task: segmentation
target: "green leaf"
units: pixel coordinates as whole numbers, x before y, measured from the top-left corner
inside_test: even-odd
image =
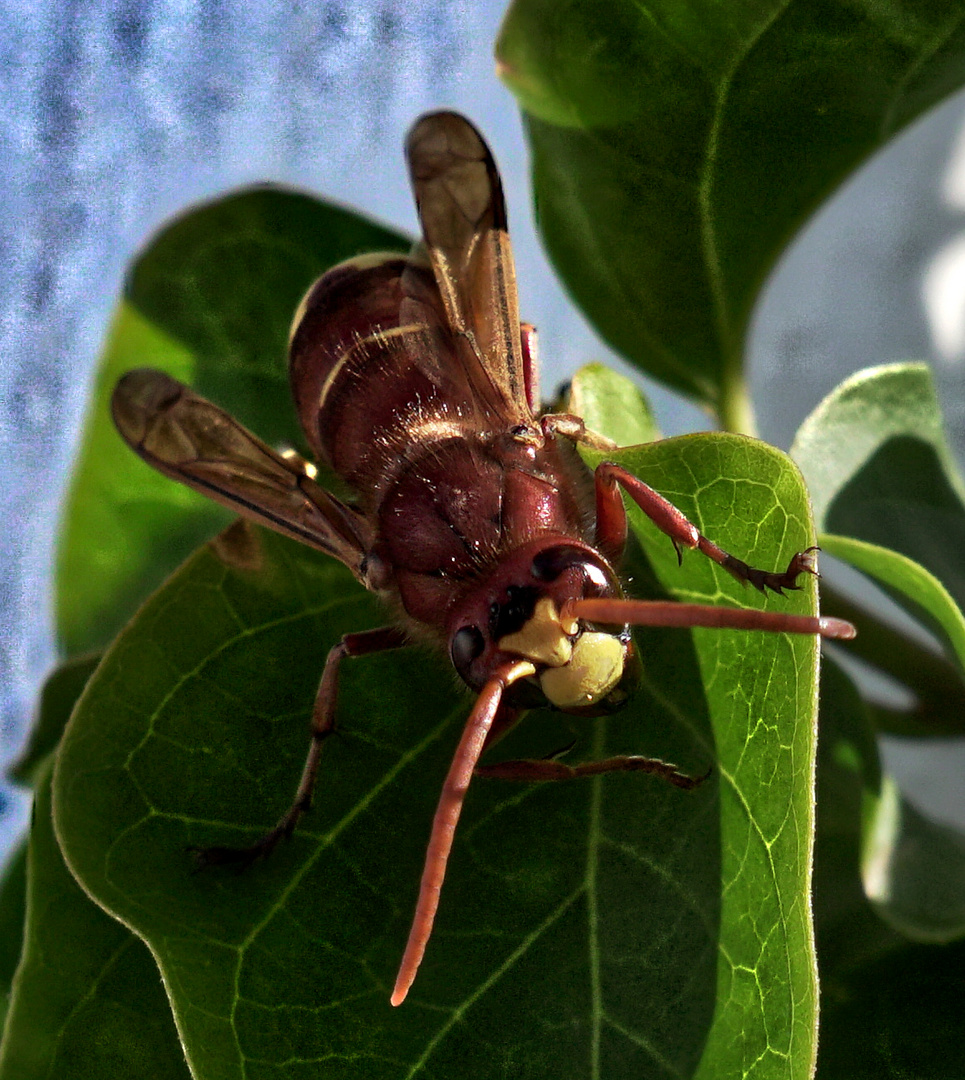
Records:
[[[10,766],[9,775],[13,780],[26,786],[32,786],[37,771],[57,747],[71,712],[83,689],[100,660],[101,653],[85,655],[67,660],[56,668],[47,678],[41,690],[40,703],[27,746],[19,758]]]
[[[20,841],[8,857],[0,884],[0,1029],[9,1007],[11,982],[20,958],[23,941],[26,904],[26,841]]]
[[[811,791],[816,713],[816,646],[813,639],[779,639],[762,633],[720,638],[713,630],[694,633],[721,773],[721,859],[717,1013],[695,1075],[701,1078],[738,1076],[753,1068],[762,1076],[811,1076],[816,1020],[813,947],[810,926],[809,872],[813,809]],[[811,545],[808,502],[798,472],[780,452],[748,439],[718,434],[665,440],[618,458],[686,513],[703,531],[756,565],[783,566],[794,552]],[[760,602],[696,555],[685,556],[688,582],[671,589],[676,599],[813,611],[814,594],[809,584],[800,598]],[[679,579],[675,558],[662,535],[631,506],[631,518],[664,587]],[[667,680],[685,695],[692,677],[670,670]]]
[[[961,508],[962,482],[944,433],[943,420],[930,369],[922,363],[900,363],[867,368],[846,379],[808,416],[795,436],[790,453],[801,469],[808,486],[818,529],[873,539],[837,526],[843,521],[856,525],[863,522],[875,530],[875,518],[888,509],[881,501],[910,496],[914,502],[931,501],[937,509],[953,514]],[[897,450],[907,450],[911,457],[905,461]],[[922,475],[914,471],[920,466],[925,470]]]
[[[188,1080],[188,1073],[156,968],[144,943],[89,900],[66,868],[53,831],[50,800],[50,767],[38,779],[28,856],[27,911],[23,954],[16,976],[0,1054],[0,1077],[4,1080],[90,1080],[123,1080],[136,1075],[165,1080]]]
[[[887,589],[891,595],[901,599],[907,608],[925,616],[928,624],[947,640],[963,671],[965,671],[965,617],[941,582],[918,563],[887,548],[846,537],[823,533],[818,536],[822,549],[839,558],[875,579]]]
[[[340,675],[339,736],[326,741],[315,807],[288,843],[243,874],[220,868],[194,874],[188,847],[251,843],[289,804],[307,746],[307,721],[324,657],[342,634],[378,624],[383,616],[339,564],[256,529],[259,569],[224,559],[224,545],[205,547],[151,598],[107,654],[66,732],[55,777],[55,819],[69,864],[91,894],[147,940],[161,968],[191,1066],[198,1077],[452,1076],[472,1061],[472,1077],[732,1076],[754,1065],[756,1077],[808,1077],[814,1051],[815,989],[808,900],[816,647],[813,639],[756,633],[646,630],[637,635],[646,670],[640,693],[622,713],[593,722],[535,711],[498,747],[493,759],[552,754],[575,739],[572,760],[629,752],[658,755],[709,779],[691,793],[636,774],[530,786],[479,780],[471,788],[427,958],[406,1004],[394,1011],[387,1000],[411,917],[431,816],[468,704],[441,658],[412,649],[345,662]],[[813,540],[799,475],[784,456],[750,440],[712,434],[652,444],[619,458],[676,502],[703,530],[758,565],[780,566]],[[695,554],[679,570],[670,542],[630,512],[654,569],[635,551],[625,565],[639,595],[653,576],[686,599],[760,606],[765,601]],[[766,604],[797,611],[813,608],[813,587]]]
[[[862,866],[866,893],[880,915],[906,937],[914,940],[941,943],[965,937],[965,837],[960,830],[929,819],[903,798],[893,781],[889,780],[882,787],[864,848]]]
[[[921,900],[945,899],[940,908],[925,913],[944,919],[960,902],[960,867],[933,861],[929,867],[919,851],[890,843],[884,851],[878,841],[883,834],[915,843],[923,839],[933,855],[943,830],[920,818],[912,831],[884,827],[908,819],[908,803],[887,805],[894,790],[887,778],[882,783],[875,739],[865,708],[851,682],[832,661],[824,662],[821,683],[821,732],[818,768],[818,821],[814,878],[814,908],[821,987],[821,1030],[817,1080],[879,1080],[883,1077],[914,1077],[918,1080],[946,1080],[961,1051],[961,1001],[965,986],[965,947],[961,941],[949,946],[912,943],[895,929],[897,911],[911,915],[910,899],[919,904],[914,914],[917,934],[923,922]],[[887,923],[879,915],[884,908],[867,900],[859,868],[863,862],[866,882],[890,890],[900,904],[892,906]]]
[[[648,402],[639,389],[627,378],[599,363],[590,363],[579,369],[571,381],[566,409],[583,419],[588,430],[608,437],[622,448],[655,441],[660,438],[660,433]]]
[[[965,506],[962,482],[945,438],[941,414],[928,368],[919,364],[897,364],[868,369],[846,380],[807,418],[798,433],[790,452],[800,466],[811,491],[821,546],[875,579],[897,602],[938,632],[958,661],[957,686],[946,690],[935,684],[933,666],[912,685],[928,714],[939,717],[942,711],[926,708],[930,697],[960,698],[965,659],[965,579],[960,552],[965,549]],[[869,661],[905,679],[910,675],[900,638],[890,643],[877,637]]]
[[[876,740],[867,709],[851,682],[831,660],[822,671],[821,747],[818,788],[819,826],[816,862],[815,906],[823,980],[826,969],[849,972],[855,962],[867,963],[872,955],[884,949],[904,948],[907,939],[936,943],[951,941],[965,934],[965,838],[960,831],[927,818],[902,796],[891,778],[881,774]],[[826,955],[821,952],[823,936],[840,934],[827,942]],[[900,931],[900,938],[891,932],[889,926]]]
[[[854,965],[898,944],[898,936],[880,920],[867,901],[860,873],[864,821],[872,819],[882,785],[881,765],[876,739],[864,704],[851,680],[831,657],[822,660],[820,687],[820,737],[818,743],[817,789],[817,828],[814,863],[814,913],[821,984],[822,1027],[826,1013],[842,994],[835,980],[846,982]]]
[[[229,522],[231,515],[196,493],[167,481],[135,456],[120,439],[109,420],[109,399],[118,377],[130,368],[152,366],[166,371],[214,399],[270,443],[299,444],[285,361],[288,331],[296,306],[313,280],[328,267],[360,252],[382,249],[408,250],[411,241],[354,213],[298,193],[263,187],[244,191],[190,211],[159,233],[135,263],[115,317],[96,381],[94,396],[67,503],[58,555],[56,598],[58,635],[67,654],[99,649],[109,642],[142,601],[190,552]]]
[[[742,356],[748,320],[764,278],[796,229],[846,175],[914,118],[962,84],[965,73],[965,31],[956,8],[907,0],[888,4],[782,3],[777,0],[640,4],[620,0],[516,0],[508,12],[497,44],[500,72],[526,111],[540,227],[550,256],[574,297],[609,344],[655,377],[718,410],[729,428],[742,419]]]
[[[28,744],[18,760],[9,769],[10,778],[21,784],[33,786],[39,781],[49,783],[51,757],[61,737],[72,709],[101,657],[87,656],[65,662],[53,671],[42,688],[39,709]],[[23,840],[16,846],[5,867],[0,885],[0,985],[3,991],[2,1007],[4,1019],[9,1008],[12,978],[21,958],[24,942],[27,893],[27,841]],[[86,906],[88,902],[84,897],[80,902]]]

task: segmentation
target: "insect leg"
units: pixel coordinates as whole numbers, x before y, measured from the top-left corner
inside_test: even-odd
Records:
[[[543,782],[573,779],[618,771],[625,772],[640,771],[660,776],[675,786],[689,790],[699,785],[710,775],[710,770],[700,777],[693,777],[678,770],[676,766],[661,760],[634,755],[624,755],[593,762],[586,762],[571,766],[555,758],[532,760],[523,759],[511,760],[477,768],[476,774],[489,779],[499,779],[524,782]]]
[[[681,547],[696,548],[742,583],[749,582],[762,593],[767,589],[780,593],[785,589],[797,589],[797,578],[803,571],[817,576],[815,553],[818,548],[810,548],[795,554],[784,572],[774,572],[757,569],[730,554],[708,539],[671,503],[648,485],[616,464],[604,462],[597,467],[595,474],[596,502],[596,543],[607,557],[616,558],[622,552],[627,533],[626,512],[619,491],[620,486],[659,529],[670,538],[681,561]]]
[[[347,635],[329,651],[313,707],[311,722],[311,740],[307,757],[292,804],[276,825],[251,846],[244,848],[214,847],[196,850],[199,867],[230,863],[245,865],[269,854],[282,838],[289,837],[303,814],[310,809],[324,739],[335,730],[335,714],[337,697],[339,665],[344,658],[361,656],[405,646],[409,643],[403,631],[395,627],[385,627]]]
[[[540,424],[545,435],[558,435],[596,450],[604,452],[611,452],[619,447],[613,440],[596,432],[587,429],[582,418],[573,414],[563,413],[548,413],[540,417]]]

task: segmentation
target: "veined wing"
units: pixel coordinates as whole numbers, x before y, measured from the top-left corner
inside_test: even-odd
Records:
[[[526,396],[516,281],[501,181],[489,148],[474,127],[462,117],[449,111],[425,115],[413,127],[407,139],[407,157],[427,251],[452,332],[469,346],[460,350],[476,395],[491,410],[511,424],[532,420]]]
[[[112,416],[121,435],[139,455],[160,472],[195,489],[245,517],[338,558],[361,580],[361,564],[368,545],[362,518],[312,480],[301,463],[285,459],[222,410],[161,371],[142,369],[128,372],[118,383],[112,397]]]

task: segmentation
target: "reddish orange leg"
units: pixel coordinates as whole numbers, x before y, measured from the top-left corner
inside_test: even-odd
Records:
[[[561,413],[557,414],[550,413],[540,416],[540,424],[545,436],[558,435],[580,444],[605,452],[611,452],[619,447],[610,439],[586,428],[585,423],[582,418],[573,414]]]
[[[553,758],[536,760],[518,759],[477,767],[476,774],[487,779],[500,779],[524,782],[543,782],[573,779],[613,772],[644,772],[660,776],[675,786],[688,790],[695,788],[710,775],[710,771],[697,778],[680,772],[675,766],[662,760],[633,755],[624,755],[593,762],[586,762],[571,766]]]
[[[595,471],[596,505],[596,544],[604,554],[615,561],[622,554],[627,535],[626,511],[619,490],[621,486],[637,505],[672,542],[680,560],[682,547],[699,550],[743,583],[749,582],[762,593],[768,589],[781,594],[786,589],[798,589],[797,578],[803,572],[817,575],[815,557],[816,547],[794,554],[785,572],[773,572],[756,569],[725,551],[701,534],[697,529],[676,507],[648,485],[619,466],[609,462],[602,462]]]
[[[491,730],[499,715],[502,696],[507,687],[518,680],[534,674],[536,669],[530,661],[514,660],[499,667],[483,688],[468,718],[444,784],[434,817],[414,918],[391,998],[392,1005],[397,1006],[404,1000],[414,980],[431,933],[455,832],[470,781]]]
[[[403,631],[393,627],[383,628],[347,635],[329,651],[314,703],[311,722],[311,742],[299,784],[291,806],[274,827],[251,846],[245,848],[213,847],[194,850],[199,868],[230,863],[244,866],[269,854],[282,838],[290,836],[302,815],[310,809],[324,741],[335,729],[335,718],[339,664],[344,658],[361,656],[401,647],[409,643]]]

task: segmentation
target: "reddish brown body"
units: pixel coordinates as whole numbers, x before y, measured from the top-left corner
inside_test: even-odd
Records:
[[[612,447],[572,415],[539,414],[534,332],[520,324],[500,180],[489,149],[470,123],[452,113],[437,113],[418,121],[408,139],[409,161],[426,247],[412,257],[368,255],[333,268],[311,288],[294,321],[290,353],[291,388],[309,446],[357,495],[350,506],[314,482],[315,469],[294,455],[280,455],[214,405],[158,371],[132,371],[118,383],[112,405],[116,425],[129,444],[155,468],[259,522],[341,559],[364,585],[387,599],[402,625],[347,635],[329,652],[313,709],[311,747],[292,807],[256,845],[242,851],[211,848],[200,854],[204,862],[247,861],[269,852],[309,808],[324,737],[334,729],[339,664],[345,658],[403,646],[419,635],[446,647],[456,669],[477,695],[442,791],[433,827],[414,921],[391,1001],[404,1000],[428,942],[458,815],[481,753],[531,705],[549,705],[576,714],[593,715],[619,708],[632,688],[637,666],[629,625],[712,626],[847,637],[854,629],[842,621],[751,610],[624,600],[612,564],[622,553],[627,527],[621,487],[680,548],[696,548],[745,583],[780,592],[815,567],[811,551],[796,554],[784,572],[753,569],[706,538],[666,499],[614,463],[603,462],[591,479],[577,456],[575,442]],[[683,788],[699,783],[660,760],[629,756],[571,766],[557,761],[505,762],[487,771],[506,779],[549,780],[618,770],[652,772]]]
[[[364,569],[371,588],[396,592],[405,614],[445,639],[449,609],[486,571],[531,540],[551,535],[592,543],[592,484],[573,450],[531,422],[513,433],[481,407],[467,383],[426,374],[422,356],[457,353],[461,344],[445,331],[444,312],[433,310],[434,336],[413,330],[405,350],[398,347],[398,338],[379,339],[378,332],[426,318],[425,306],[439,303],[430,271],[399,258],[362,266],[347,264],[328,272],[310,291],[292,341],[291,381],[298,414],[313,451],[360,494],[358,505],[373,531]]]

